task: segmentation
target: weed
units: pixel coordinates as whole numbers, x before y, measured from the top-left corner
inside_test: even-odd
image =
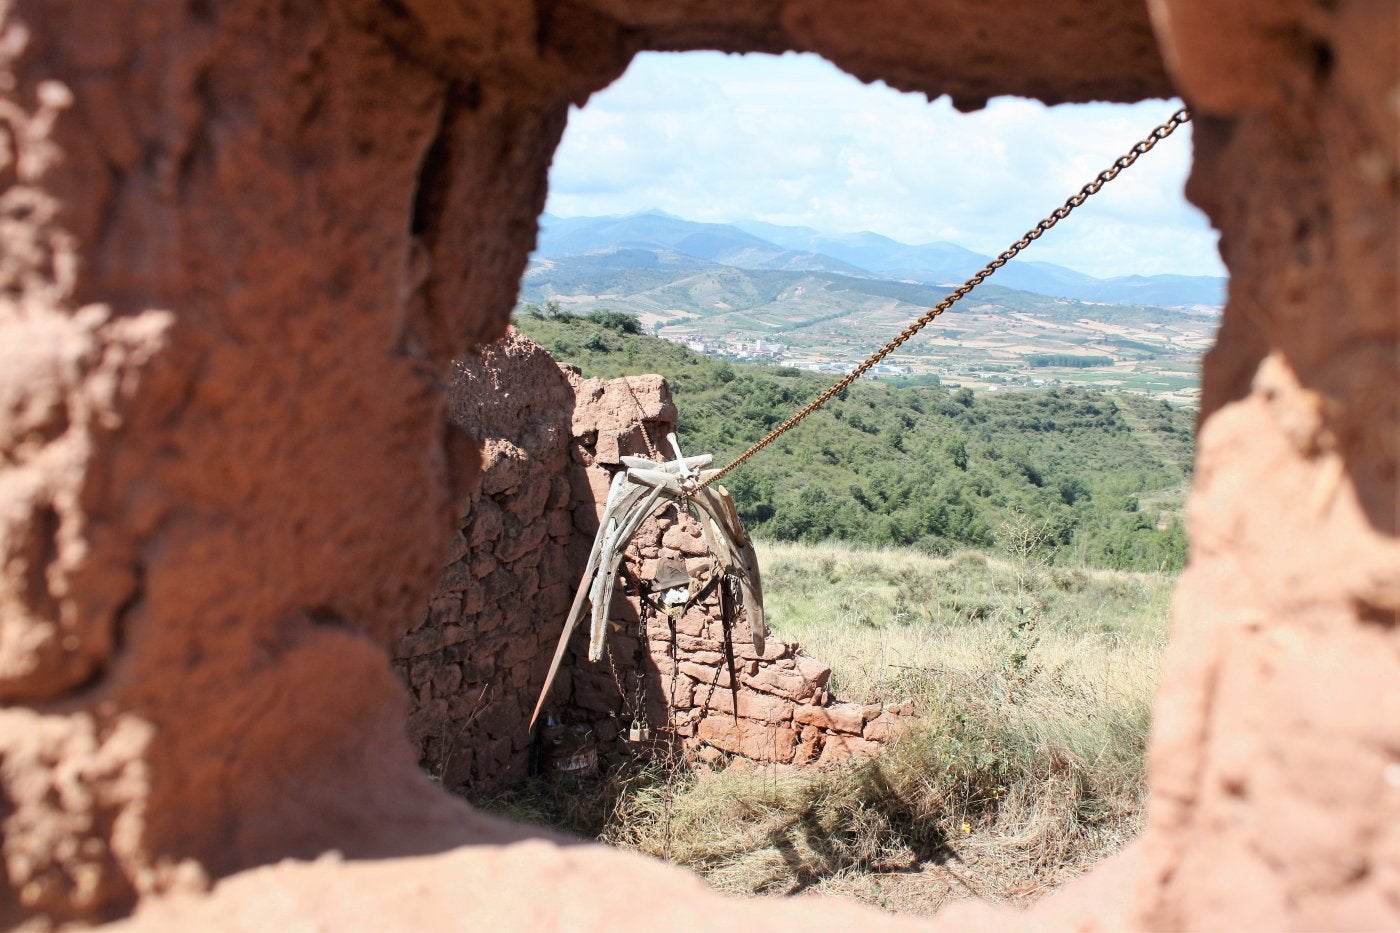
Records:
[[[719,889],[744,894],[786,894],[809,890],[854,897],[891,909],[926,913],[948,898],[974,895],[1009,903],[1025,903],[1120,847],[1140,829],[1145,790],[1143,758],[1173,576],[1067,568],[1049,563],[1046,545],[1025,527],[1005,531],[1007,558],[967,552],[940,559],[910,550],[760,543],[769,615],[776,634],[833,665],[833,687],[845,698],[914,699],[919,726],[873,760],[822,771],[733,766],[714,774],[653,766],[621,773],[577,791],[538,781],[485,802],[499,812],[536,819],[691,867]]]

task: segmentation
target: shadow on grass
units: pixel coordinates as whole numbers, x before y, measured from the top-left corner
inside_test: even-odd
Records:
[[[938,827],[939,821],[921,813],[917,802],[908,798],[891,782],[879,761],[861,765],[837,799],[815,787],[803,792],[801,805],[790,810],[790,818],[767,836],[766,844],[781,856],[794,882],[781,892],[792,896],[847,869],[877,870],[881,872],[916,874],[929,865],[945,866],[963,862],[946,833]]]

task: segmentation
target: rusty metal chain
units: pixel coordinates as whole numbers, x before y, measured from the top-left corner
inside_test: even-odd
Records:
[[[707,486],[719,480],[808,417],[912,337],[1067,216],[1103,187],[1191,118],[1189,110],[1183,107],[1102,172],[959,287],[907,327],[902,332],[796,413],[728,464],[700,482],[698,486]]]
[[[661,462],[664,458],[660,454],[650,438],[646,425],[645,412],[630,381],[631,377],[623,376],[621,378],[637,412],[639,429],[645,446],[651,459],[655,462]]]

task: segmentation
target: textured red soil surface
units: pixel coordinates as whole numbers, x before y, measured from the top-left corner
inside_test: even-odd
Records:
[[[0,703],[0,924],[141,915],[149,924],[248,927],[295,922],[371,926],[707,925],[743,918],[781,928],[833,920],[846,908],[709,899],[684,875],[603,850],[534,841],[449,799],[422,775],[405,735],[406,701],[387,652],[421,615],[440,572],[441,546],[470,501],[480,450],[443,417],[449,360],[502,333],[543,203],[547,166],[570,106],[609,83],[639,49],[816,50],[856,75],[974,105],[994,93],[1026,94],[1051,102],[1183,94],[1197,116],[1191,196],[1219,227],[1232,290],[1218,344],[1207,360],[1189,568],[1181,586],[1152,749],[1153,809],[1134,852],[1019,921],[1031,926],[1394,927],[1400,922],[1400,553],[1397,536],[1400,142],[1396,5],[1388,0],[1045,0],[998,3],[843,0],[558,0],[191,2],[180,0],[0,0]],[[946,923],[1004,925],[1009,918],[967,907]],[[348,861],[289,862],[336,850]]]

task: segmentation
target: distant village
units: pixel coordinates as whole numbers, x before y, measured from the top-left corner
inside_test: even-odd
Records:
[[[790,354],[787,345],[758,338],[754,339],[720,337],[691,333],[657,333],[662,339],[712,357],[739,362],[779,363],[800,370],[844,375],[851,368],[851,362],[810,359],[810,349],[800,351],[806,358]],[[1039,375],[1006,365],[987,365],[939,371],[900,363],[879,363],[866,374],[875,378],[921,375],[938,377],[938,383],[947,389],[968,387],[987,392],[1009,389],[1049,389],[1083,384],[1078,380],[1066,380],[1050,374]],[[1199,388],[1176,392],[1178,402],[1192,404],[1199,396]],[[1121,392],[1144,395],[1157,394],[1122,385],[1114,379],[1104,382]]]
[[[1153,379],[1172,378],[1137,372],[1135,366],[1097,366],[1093,372],[1078,370],[1046,372],[1027,365],[1024,360],[964,359],[934,361],[905,355],[903,359],[875,364],[866,376],[880,378],[914,377],[921,381],[932,381],[947,389],[967,388],[984,393],[1008,390],[1049,390],[1069,386],[1095,385],[1118,392],[1166,398],[1178,405],[1199,405],[1200,385],[1172,386],[1151,383]],[[831,356],[812,346],[792,346],[759,337],[705,334],[653,324],[653,335],[706,356],[737,362],[779,364],[793,369],[830,374],[845,374],[866,350],[856,347],[857,357],[850,356],[851,347],[831,348]]]
[[[786,345],[767,341],[761,338],[751,340],[713,337],[695,334],[662,333],[661,338],[699,353],[714,357],[744,362],[784,363],[795,368],[808,371],[840,373],[845,371],[849,366],[837,362],[795,359],[789,359]],[[895,376],[912,375],[912,367],[905,365],[880,363],[873,367],[868,374],[874,376]]]

